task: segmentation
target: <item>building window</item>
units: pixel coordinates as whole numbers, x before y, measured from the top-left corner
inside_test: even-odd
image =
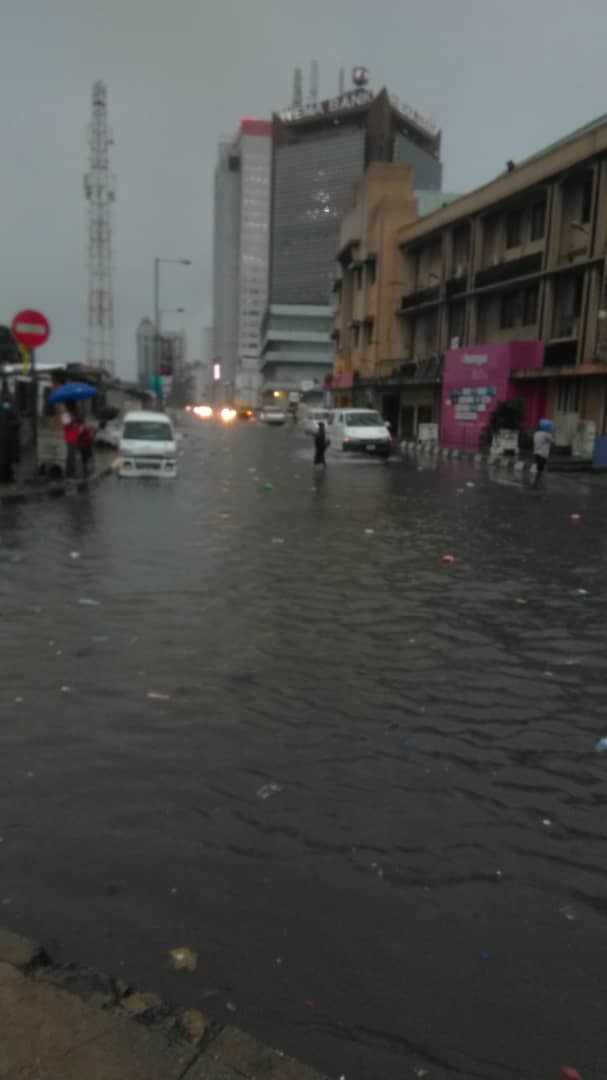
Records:
[[[367,271],[368,281],[369,285],[374,285],[376,281],[377,264],[375,258],[370,258],[367,263]]]
[[[363,282],[362,266],[356,266],[354,272],[354,281],[356,289],[361,289]]]
[[[451,305],[449,315],[449,337],[451,341],[456,338],[463,342],[465,326],[465,314],[466,312],[465,303],[459,302]]]
[[[517,296],[516,292],[511,292],[502,294],[500,308],[500,329],[506,329],[514,327],[516,319]]]
[[[521,209],[517,209],[509,212],[506,218],[506,248],[509,249],[520,246],[522,242],[522,232],[523,214]]]
[[[360,326],[357,322],[351,326],[351,337],[352,345],[355,349],[359,345],[360,335]]]
[[[365,345],[371,345],[373,342],[373,334],[374,324],[373,320],[367,320],[364,324],[364,339]]]
[[[591,219],[593,183],[593,177],[592,173],[587,173],[583,182],[581,194],[581,202],[580,221],[587,224]]]
[[[564,380],[560,380],[558,386],[558,392],[557,411],[564,412],[577,413],[579,409],[579,380],[575,379],[568,379]]]
[[[534,204],[531,209],[531,222],[530,237],[531,241],[535,241],[544,237],[545,231],[546,201],[543,200]]]
[[[536,284],[525,289],[523,296],[523,325],[528,326],[535,325],[537,321],[538,307],[539,287]]]

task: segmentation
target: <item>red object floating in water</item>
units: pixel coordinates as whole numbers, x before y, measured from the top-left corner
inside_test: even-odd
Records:
[[[306,1008],[313,1009],[315,1008],[315,1001],[311,999],[309,999],[304,1002]]]
[[[578,523],[581,519],[581,515],[577,513],[572,513],[570,516],[570,521],[573,523]]]
[[[440,559],[441,563],[445,565],[449,565],[453,564],[456,560],[454,555],[450,554],[443,554]]]
[[[582,1080],[581,1074],[578,1071],[578,1070],[572,1067],[563,1067],[561,1073],[561,1080]]]

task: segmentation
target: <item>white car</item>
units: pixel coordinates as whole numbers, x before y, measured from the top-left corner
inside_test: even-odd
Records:
[[[392,448],[392,439],[386,423],[377,411],[367,408],[346,408],[333,410],[327,432],[335,449],[345,452],[357,452],[376,455],[386,458],[390,455]]]
[[[176,437],[169,417],[164,413],[148,411],[135,411],[125,414],[119,445],[119,476],[124,478],[129,477],[150,477],[175,478],[177,473],[176,458],[177,454]]]
[[[268,424],[275,425],[282,425],[286,423],[287,415],[284,409],[278,406],[269,406],[264,408],[263,408],[260,414],[260,419]]]
[[[303,425],[303,429],[306,434],[312,435],[316,435],[319,422],[323,421],[326,427],[329,424],[331,416],[331,410],[319,408],[311,408],[306,414]]]

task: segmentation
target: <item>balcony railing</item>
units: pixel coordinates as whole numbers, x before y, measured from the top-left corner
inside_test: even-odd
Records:
[[[572,338],[577,338],[579,334],[579,329],[580,321],[579,316],[566,316],[560,315],[554,321],[552,337],[557,339]]]
[[[439,285],[420,289],[402,296],[401,301],[400,310],[404,311],[421,304],[438,301],[440,293]]]
[[[447,299],[467,291],[467,274],[448,278],[445,284],[445,292]]]
[[[474,283],[476,288],[496,284],[539,272],[542,266],[542,253],[539,252],[513,260],[500,262],[479,271],[475,274]]]

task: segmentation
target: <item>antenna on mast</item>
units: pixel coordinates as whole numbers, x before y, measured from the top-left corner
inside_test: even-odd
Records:
[[[106,369],[110,373],[114,373],[114,350],[113,333],[114,327],[112,277],[112,237],[111,206],[115,199],[115,178],[110,174],[109,157],[109,148],[113,143],[113,137],[107,123],[107,88],[104,82],[98,81],[93,84],[91,102],[92,112],[88,138],[90,151],[89,170],[84,176],[84,189],[88,207],[88,274],[89,278],[87,360],[89,365]]]

